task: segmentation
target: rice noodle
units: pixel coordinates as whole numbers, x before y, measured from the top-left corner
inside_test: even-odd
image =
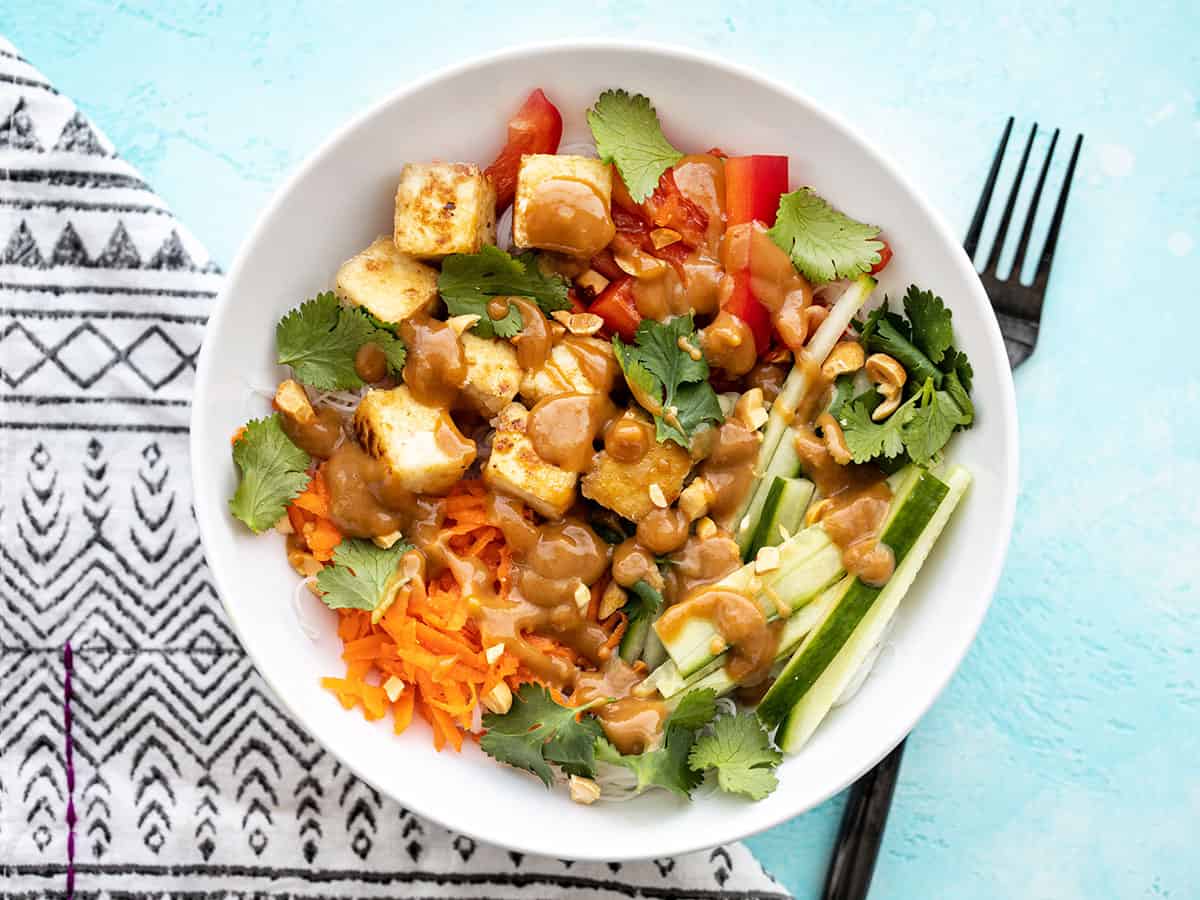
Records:
[[[303,593],[312,596],[310,588],[316,584],[315,576],[310,576],[297,583],[293,591],[292,600],[292,607],[296,622],[301,631],[311,642],[316,643],[321,633],[309,620],[303,607],[304,601]]]
[[[305,388],[311,402],[315,405],[321,405],[331,408],[345,416],[353,415],[362,399],[371,388],[365,386],[359,389],[343,390],[319,390],[309,387]]]
[[[889,646],[887,639],[892,626],[892,622],[888,622],[879,640],[869,652],[842,692],[833,704],[833,708],[839,707],[851,701],[861,688],[877,664],[881,656]]]
[[[513,244],[512,230],[513,216],[513,207],[511,204],[498,219],[496,225],[496,243],[499,248],[507,252],[512,250]]]

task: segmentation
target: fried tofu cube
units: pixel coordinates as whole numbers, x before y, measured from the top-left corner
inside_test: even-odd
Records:
[[[407,164],[402,171],[395,199],[394,244],[400,252],[423,258],[438,258],[457,253],[472,254],[495,242],[495,189],[491,182],[476,165],[461,163]]]
[[[522,157],[514,202],[513,233],[514,244],[520,248],[537,248],[560,252],[579,257],[590,257],[607,246],[616,233],[611,214],[612,172],[609,166],[597,159],[571,155],[528,154]]]
[[[657,507],[656,500],[670,506],[678,497],[691,467],[691,459],[689,453],[673,442],[657,443],[654,439],[653,425],[645,423],[650,439],[648,450],[640,460],[630,463],[621,462],[603,451],[595,457],[591,467],[582,480],[581,490],[584,496],[632,521],[639,521]]]
[[[570,392],[590,394],[609,392],[616,364],[611,345],[605,341],[589,337],[572,337],[569,342],[560,342],[555,345],[546,361],[539,369],[526,372],[520,386],[521,397],[530,406],[547,397]]]
[[[526,432],[529,414],[528,410],[519,403],[510,403],[496,419],[491,454],[483,470],[484,481],[492,490],[518,498],[543,516],[553,519],[561,518],[574,503],[577,474],[558,467],[544,460],[537,452]]]
[[[467,365],[466,379],[461,391],[461,397],[467,406],[490,418],[499,414],[516,396],[523,375],[514,347],[506,341],[482,338],[465,331],[460,338]]]
[[[280,383],[274,397],[274,406],[284,416],[302,426],[312,425],[316,418],[315,411],[303,387],[293,379],[287,379]]]
[[[360,442],[368,453],[386,463],[402,487],[415,493],[443,494],[459,481],[475,459],[476,444],[463,436],[446,410],[419,403],[412,395],[408,387],[403,385],[390,390],[372,390],[360,402],[354,418],[355,430]]]
[[[437,300],[437,270],[397,250],[392,240],[382,236],[360,253],[344,263],[338,270],[335,280],[335,289],[338,296],[349,304],[361,307],[383,321],[396,324],[420,312],[428,312]]]

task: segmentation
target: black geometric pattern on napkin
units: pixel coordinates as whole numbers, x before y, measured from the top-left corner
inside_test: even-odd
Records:
[[[605,866],[537,859],[493,848],[424,822],[350,774],[279,708],[228,626],[201,551],[188,485],[188,403],[206,316],[219,284],[219,269],[96,128],[0,38],[0,895],[7,897],[288,897],[319,898],[382,897],[783,897],[740,845],[676,859]]]

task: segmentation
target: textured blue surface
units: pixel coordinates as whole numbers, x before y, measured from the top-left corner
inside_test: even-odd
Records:
[[[656,39],[713,51],[796,86],[849,117],[906,169],[956,226],[965,227],[1003,118],[1011,113],[1088,136],[1056,266],[1039,352],[1017,375],[1023,479],[1014,542],[994,606],[960,673],[911,738],[872,897],[1072,898],[1197,897],[1200,887],[1200,653],[1200,390],[1193,272],[1200,255],[1200,19],[1194,4],[1017,2],[890,4],[884,13],[864,3],[689,3],[681,8],[633,0],[569,10],[562,3],[465,4],[382,5],[370,12],[324,3],[237,4],[5,0],[0,28],[101,126],[224,264],[282,175],[350,114],[414,76],[501,45],[561,37],[602,36]],[[804,898],[817,893],[841,807],[838,800],[751,841],[772,872]]]

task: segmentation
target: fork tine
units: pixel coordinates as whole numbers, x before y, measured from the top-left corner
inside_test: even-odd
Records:
[[[983,270],[996,274],[999,259],[1007,237],[1007,233],[1018,197],[1037,130],[1036,122],[1032,127],[1019,164],[988,258]]]
[[[1035,277],[1034,285],[1044,290],[1048,277],[1066,205],[1083,139],[1083,135],[1079,134],[1076,139],[1068,165]]]
[[[1046,177],[1052,161],[1060,131],[1057,127],[1053,134],[1052,139],[1031,198],[1028,212],[1020,235],[1013,262],[1011,278],[1015,278],[1019,282],[1029,244],[1030,239]]]
[[[964,248],[968,256],[973,258],[977,249],[983,226],[1005,152],[1007,143],[1014,123],[1014,118],[1010,116],[1007,121],[996,153],[964,242]]]

